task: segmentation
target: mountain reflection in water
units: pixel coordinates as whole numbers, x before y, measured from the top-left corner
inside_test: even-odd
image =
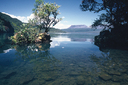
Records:
[[[128,83],[128,51],[124,50],[112,49],[104,49],[103,48],[101,52],[98,47],[94,45],[93,40],[94,35],[91,36],[83,33],[84,34],[56,34],[52,35],[52,42],[50,43],[37,44],[19,45],[3,44],[6,40],[3,39],[0,51],[0,85],[127,85]]]

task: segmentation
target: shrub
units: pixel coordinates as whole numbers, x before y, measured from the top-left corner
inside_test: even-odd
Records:
[[[36,31],[35,29],[31,28],[27,29],[26,27],[25,29],[23,29],[15,34],[14,36],[11,36],[11,40],[15,43],[17,44],[26,43],[30,43],[35,42],[35,40],[38,36],[39,35]]]

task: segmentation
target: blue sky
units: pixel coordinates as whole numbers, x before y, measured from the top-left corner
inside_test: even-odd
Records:
[[[61,18],[63,17],[63,20],[56,25],[55,27],[61,29],[67,28],[71,25],[85,25],[90,26],[97,17],[98,19],[98,15],[100,14],[96,14],[92,12],[85,12],[81,11],[80,6],[80,5],[82,1],[83,0],[43,0],[47,3],[48,2],[54,3],[54,2],[62,7],[59,8],[61,14],[58,16],[56,17]],[[0,0],[0,12],[2,12],[12,16],[12,17],[17,18],[24,22],[27,22],[27,19],[31,17],[32,17],[32,10],[34,7],[35,0]]]

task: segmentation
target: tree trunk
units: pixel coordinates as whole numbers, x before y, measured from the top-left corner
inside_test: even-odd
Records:
[[[47,29],[46,27],[45,32],[48,33],[48,28]]]

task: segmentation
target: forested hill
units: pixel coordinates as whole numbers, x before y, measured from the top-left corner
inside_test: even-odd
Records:
[[[22,28],[19,26],[23,24],[24,23],[19,20],[15,18],[13,18],[8,15],[4,14],[0,12],[0,33],[13,33],[14,31],[17,32]],[[58,29],[52,28],[54,29],[50,29],[50,33],[57,33],[55,32],[60,33],[64,33],[64,31]]]
[[[0,12],[0,33],[7,33],[5,32],[9,33],[13,33],[15,31],[13,30],[18,31],[20,29],[20,25],[24,24],[19,20],[15,18],[12,18],[8,15],[4,14]]]

